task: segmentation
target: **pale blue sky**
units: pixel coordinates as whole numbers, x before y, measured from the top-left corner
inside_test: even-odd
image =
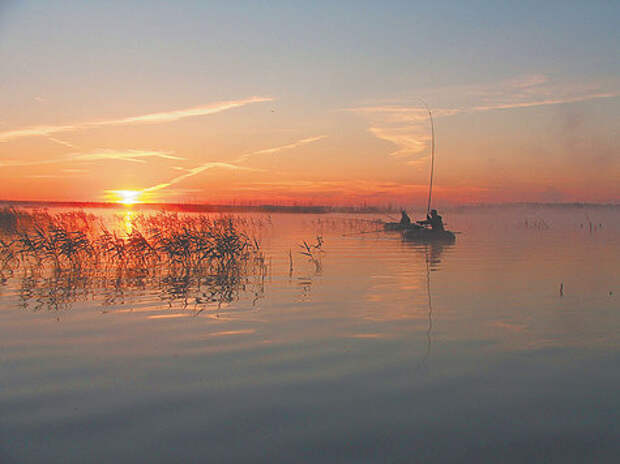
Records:
[[[327,2],[105,1],[10,1],[1,11],[0,54],[3,65],[3,88],[24,97],[29,94],[66,92],[79,89],[91,82],[100,86],[104,94],[142,89],[145,93],[181,85],[183,91],[204,90],[217,97],[230,98],[242,93],[267,93],[282,96],[324,98],[336,105],[360,98],[392,97],[428,87],[493,82],[525,74],[546,74],[573,79],[616,79],[620,71],[618,55],[620,2],[610,1],[580,2],[557,1],[537,2],[371,2],[355,1]]]

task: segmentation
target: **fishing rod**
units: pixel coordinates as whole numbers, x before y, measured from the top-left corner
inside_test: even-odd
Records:
[[[427,214],[429,214],[431,209],[432,192],[433,180],[434,167],[435,153],[435,142],[434,127],[434,123],[431,110],[427,104],[424,100],[420,99],[420,100],[426,109],[428,113],[431,126],[431,163],[430,176],[428,196],[427,209]]]
[[[343,236],[348,236],[365,234],[383,232],[385,232],[385,229],[378,229],[377,230],[365,231],[357,232],[345,233],[341,235]]]

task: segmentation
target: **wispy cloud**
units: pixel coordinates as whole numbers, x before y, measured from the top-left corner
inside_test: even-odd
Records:
[[[459,114],[524,108],[574,103],[620,96],[619,92],[599,90],[595,85],[583,86],[560,85],[544,75],[527,75],[504,81],[488,86],[475,86],[441,89],[442,100],[452,99],[456,104],[452,107],[433,108],[432,113],[435,119]],[[420,103],[412,105],[383,102],[379,104],[348,108],[346,110],[360,115],[369,120],[369,131],[378,138],[394,144],[396,149],[389,154],[398,158],[410,165],[416,164],[430,154],[430,132],[426,108]]]
[[[55,174],[37,174],[35,175],[29,175],[25,176],[26,178],[37,179],[53,179],[65,177]]]
[[[186,109],[171,111],[154,113],[94,123],[92,124],[96,126],[121,125],[136,124],[169,122],[191,117],[202,116],[216,113],[227,110],[244,106],[253,103],[272,101],[273,99],[269,97],[258,97],[254,96],[246,99],[230,101],[225,101]]]
[[[430,139],[430,135],[422,134],[419,126],[409,127],[370,127],[369,131],[378,138],[392,143],[398,148],[389,155],[398,158],[403,158],[422,153],[426,150],[428,140]]]
[[[573,103],[597,99],[610,98],[620,96],[618,93],[596,93],[585,95],[565,98],[533,100],[534,101],[512,102],[488,105],[473,106],[472,111],[483,111],[507,109],[512,109],[561,104]]]
[[[219,168],[220,169],[234,170],[251,171],[262,171],[258,169],[239,166],[234,164],[221,162],[209,162],[188,170],[186,173],[176,177],[167,182],[156,185],[142,190],[145,193],[150,193],[164,189],[181,182],[187,179],[203,172],[207,170]]]
[[[33,136],[48,136],[55,133],[71,131],[88,126],[80,125],[58,125],[56,126],[36,126],[20,129],[0,132],[0,141],[5,141],[18,138]]]
[[[379,139],[389,142],[397,148],[388,155],[402,160],[421,159],[427,154],[430,137],[430,126],[428,112],[422,105],[416,106],[379,105],[347,109],[363,116],[370,121],[368,131]],[[437,113],[448,115],[453,114],[453,110],[438,109]]]
[[[145,114],[123,118],[111,119],[99,121],[92,121],[61,125],[47,125],[35,126],[19,129],[0,132],[0,142],[23,137],[36,136],[49,136],[57,133],[73,131],[84,129],[112,126],[162,123],[176,121],[187,118],[208,115],[243,106],[254,103],[264,102],[274,100],[270,97],[261,97],[255,96],[245,99],[215,102],[211,104],[178,110]]]
[[[70,153],[63,157],[33,161],[9,160],[0,161],[0,167],[9,167],[34,166],[74,162],[92,162],[104,160],[114,160],[141,163],[145,163],[147,158],[158,158],[172,160],[184,160],[184,158],[174,155],[170,152],[157,151],[153,150],[136,150],[132,149],[122,150],[101,149],[90,152],[78,153]]]
[[[327,137],[325,134],[319,136],[309,137],[287,144],[247,153],[242,155],[231,163],[225,162],[209,162],[201,165],[194,168],[188,169],[178,166],[174,166],[173,169],[185,172],[169,181],[142,190],[141,192],[147,194],[166,189],[187,179],[208,170],[215,169],[235,170],[261,172],[265,170],[240,166],[237,163],[243,163],[253,156],[264,154],[270,154],[292,149],[296,148],[300,146],[318,141]]]
[[[46,136],[49,140],[67,147],[71,148],[75,148],[77,147],[69,142],[55,138],[50,136]]]
[[[130,161],[128,162],[146,163],[145,158],[158,158],[172,160],[184,160],[184,158],[174,155],[170,152],[150,150],[135,150],[131,149],[123,150],[102,149],[93,152],[83,153],[77,153],[66,155],[72,161],[88,161],[111,160]]]
[[[308,137],[289,144],[274,147],[251,152],[244,154],[238,158],[235,162],[243,162],[256,155],[267,154],[271,154],[276,153],[281,151],[293,149],[303,145],[315,142],[323,139],[327,137],[327,135],[319,135],[321,136]]]

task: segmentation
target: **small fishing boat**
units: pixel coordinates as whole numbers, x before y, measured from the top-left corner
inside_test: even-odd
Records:
[[[421,228],[402,231],[402,235],[403,239],[408,241],[427,242],[433,242],[452,243],[455,241],[456,237],[453,232],[445,230],[438,231],[427,228],[419,227]]]
[[[414,223],[413,223],[390,222],[384,222],[383,225],[385,231],[404,231],[420,229],[423,227],[419,225]]]
[[[435,137],[433,117],[430,108],[423,102],[428,114],[431,126],[431,160],[429,186],[427,208],[427,220],[409,224],[391,223],[384,223],[385,230],[400,230],[402,234],[403,239],[408,241],[453,243],[456,238],[455,234],[450,231],[444,230],[441,216],[437,215],[437,211],[431,209],[432,194],[435,154]],[[388,229],[388,224],[394,224],[394,229]]]

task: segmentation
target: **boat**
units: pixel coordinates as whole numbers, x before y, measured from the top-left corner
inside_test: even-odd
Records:
[[[412,223],[406,224],[408,223],[394,222],[384,222],[383,225],[385,231],[403,231],[420,229],[422,228],[419,224]]]
[[[403,239],[408,241],[427,242],[454,243],[456,236],[453,232],[445,230],[438,231],[427,228],[419,227],[421,228],[405,230],[402,233]]]
[[[453,243],[457,236],[452,232],[444,229],[439,215],[439,226],[434,228],[415,223],[410,224],[412,227],[405,227],[410,225],[409,224],[399,224],[400,228],[389,229],[391,230],[400,230],[402,234],[403,239],[408,241],[427,242],[432,242]],[[422,101],[427,110],[431,126],[431,160],[429,186],[427,208],[427,220],[430,215],[437,213],[431,209],[432,193],[435,155],[435,141],[434,124],[431,109]],[[388,231],[388,224],[396,224],[398,223],[386,223],[385,227]]]

